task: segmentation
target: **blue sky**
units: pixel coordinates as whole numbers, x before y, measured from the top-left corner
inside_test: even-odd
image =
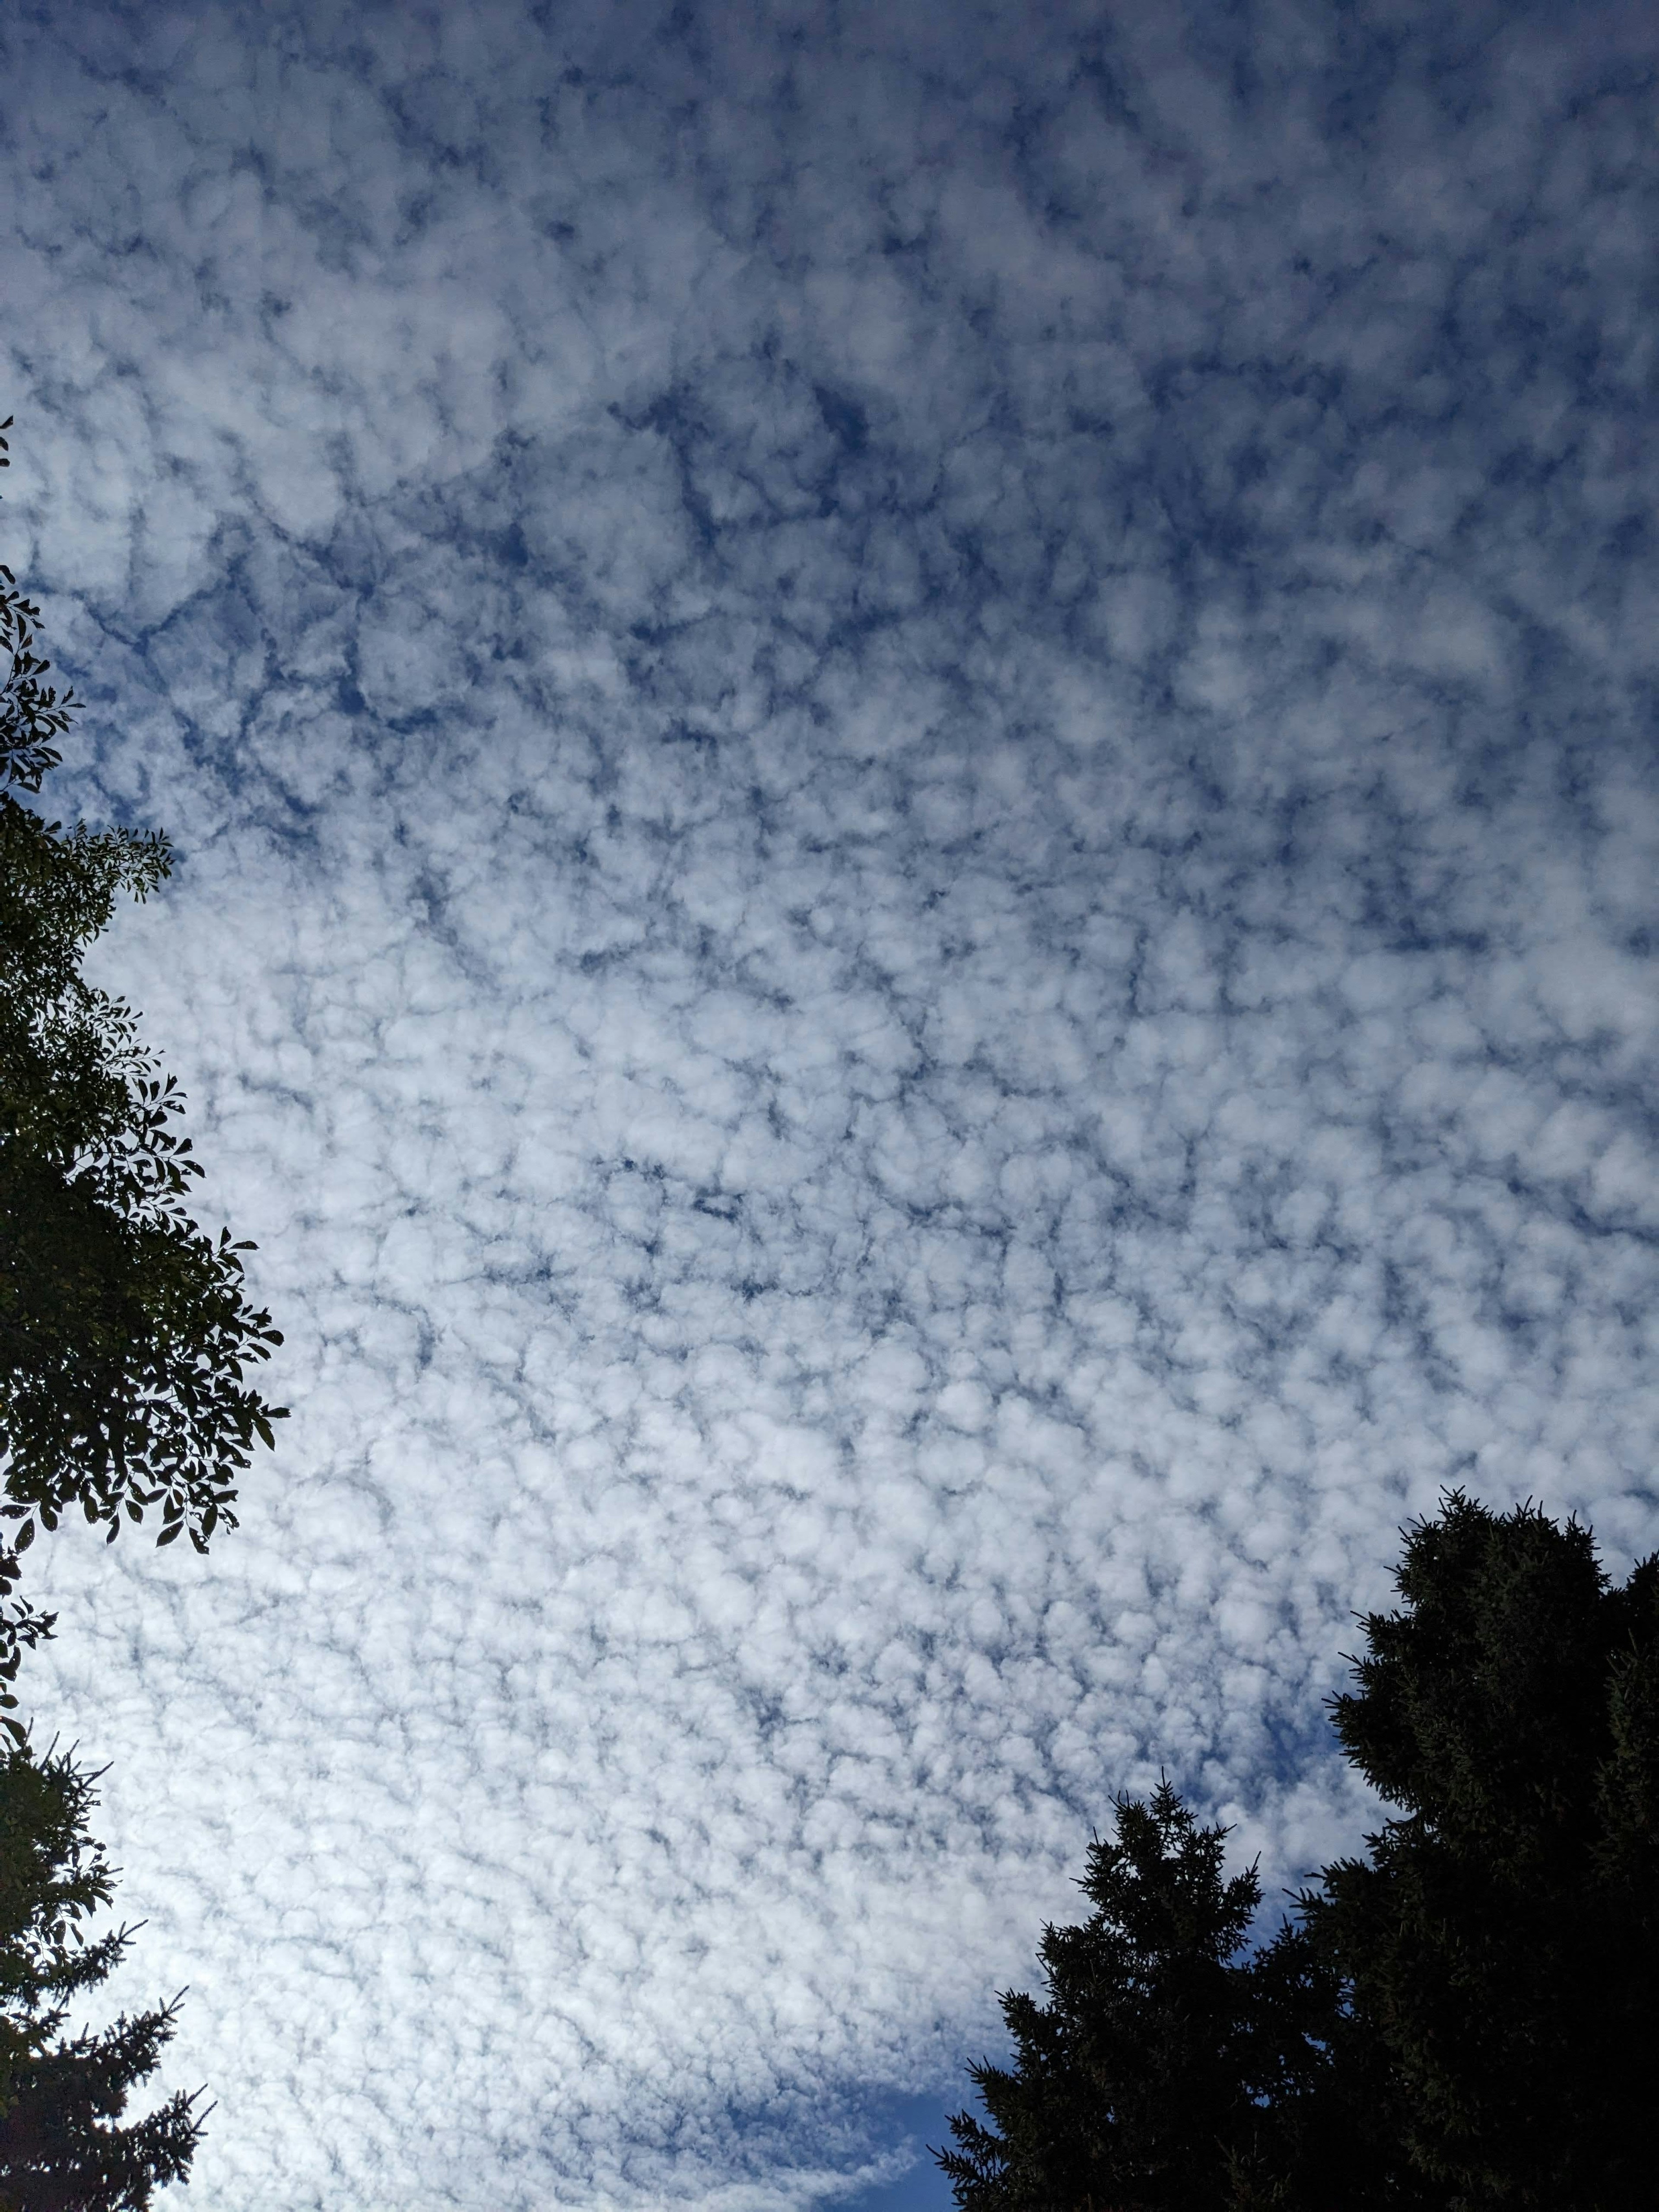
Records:
[[[187,1088],[212,1209],[260,1243],[252,1279],[289,1334],[276,1382],[295,1415],[209,1562],[57,1540],[40,1582],[63,1614],[35,1705],[109,1769],[102,1819],[136,1918],[133,1994],[191,1986],[174,2070],[220,2100],[193,2187],[218,2208],[687,2207],[727,2212],[941,2201],[918,2165],[1116,1791],[1169,1773],[1279,1886],[1352,1841],[1366,1808],[1331,1759],[1322,1715],[1355,1609],[1383,1595],[1401,1523],[1450,1482],[1589,1516],[1613,1565],[1654,1545],[1655,1089],[1654,39],[1642,9],[1379,5],[931,8],[34,7],[3,27],[4,409],[18,417],[0,533],[88,708],[58,802],[174,832],[178,878],[100,953]]]

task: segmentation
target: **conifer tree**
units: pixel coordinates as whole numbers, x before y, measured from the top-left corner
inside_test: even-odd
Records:
[[[105,1980],[124,1954],[132,1930],[121,1928],[93,1936],[88,1923],[109,1905],[114,1883],[102,1850],[87,1833],[95,1780],[60,1753],[37,1759],[26,1743],[0,1752],[0,2204],[14,2212],[143,2212],[156,2186],[186,2176],[202,2130],[196,2097],[179,2092],[144,2118],[123,2121],[130,2094],[153,2074],[173,2029],[177,2002],[117,2021],[110,2028],[64,2033],[71,2005]]]
[[[1112,1840],[1093,1839],[1080,1885],[1095,1910],[1082,1925],[1046,1929],[1040,1947],[1048,2001],[1011,1991],[1000,2002],[1014,2051],[1012,2064],[969,2068],[988,2118],[959,2112],[949,2121],[957,2147],[936,2154],[964,2212],[1218,2212],[1223,2205],[1321,2204],[1334,2160],[1352,2145],[1327,2119],[1328,2045],[1336,2032],[1337,1990],[1328,1969],[1289,1930],[1265,1953],[1246,1954],[1246,1936],[1261,1898],[1255,1869],[1224,1876],[1224,1828],[1200,1826],[1167,1781],[1145,1803],[1117,1798]]]
[[[1340,1747],[1394,1813],[1357,1854],[1324,1868],[1272,1943],[1247,1954],[1243,1935],[1259,1899],[1253,1872],[1223,1881],[1220,1829],[1199,1827],[1167,1785],[1145,1807],[1118,1800],[1115,1842],[1092,1844],[1083,1887],[1097,1909],[1083,1926],[1046,1931],[1041,1948],[1048,2002],[1012,1993],[1002,2001],[1014,2059],[970,2069],[988,2117],[954,2117],[955,2150],[939,2154],[963,2212],[1647,2212],[1656,2201],[1653,2122],[1659,2043],[1659,1557],[1613,1586],[1586,1528],[1526,1505],[1499,1516],[1456,1492],[1405,1537],[1398,1611],[1366,1615],[1353,1689],[1332,1702]]]
[[[1417,2171],[1446,2188],[1459,2208],[1549,2208],[1549,2212],[1636,2212],[1656,2203],[1653,2117],[1659,2060],[1659,1558],[1647,1560],[1615,1589],[1599,1564],[1589,1530],[1525,1506],[1502,1516],[1455,1492],[1439,1516],[1409,1531],[1397,1577],[1401,1609],[1365,1617],[1355,1689],[1334,1705],[1342,1747],[1382,1797],[1398,1809],[1358,1856],[1337,1862],[1299,1901],[1305,1933],[1346,1987],[1352,2008],[1392,2069],[1403,2143]]]

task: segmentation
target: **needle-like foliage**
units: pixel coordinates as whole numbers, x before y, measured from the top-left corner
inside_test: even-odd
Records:
[[[1014,1993],[1002,2000],[1013,2059],[970,2069],[987,2116],[954,2118],[955,2149],[939,2154],[963,2212],[1644,2212],[1656,2203],[1653,2124],[1659,2038],[1659,1559],[1613,1586],[1586,1529],[1526,1506],[1500,1516],[1454,1492],[1438,1516],[1407,1533],[1396,1611],[1366,1616],[1352,1690],[1333,1701],[1340,1744],[1395,1814],[1357,1854],[1325,1868],[1273,1942],[1248,1952],[1244,1935],[1259,1898],[1252,1872],[1224,1879],[1221,1829],[1200,1827],[1166,1784],[1145,1806],[1118,1801],[1115,1840],[1092,1844],[1083,1887],[1095,1910],[1081,1926],[1046,1931],[1041,1948],[1048,2002]]]
[[[1145,1804],[1119,1798],[1112,1838],[1092,1840],[1080,1886],[1095,1910],[1080,1926],[1046,1928],[1039,1949],[1048,2001],[1011,1991],[1000,2002],[1016,2057],[1009,2068],[985,2063],[969,2069],[991,2124],[959,2113],[950,2121],[957,2148],[939,2156],[961,2204],[976,2212],[1019,2212],[1039,2204],[1198,2208],[1212,2203],[1243,2117],[1246,2012],[1238,1971],[1232,1963],[1261,1898],[1255,1871],[1223,1877],[1224,1831],[1200,1826],[1167,1783]]]
[[[88,1928],[112,1900],[113,1875],[86,1826],[96,1780],[61,1753],[37,1759],[25,1744],[0,1752],[0,2203],[20,2212],[143,2212],[156,2186],[185,2177],[201,2133],[197,2096],[179,2093],[139,2119],[123,2119],[131,2092],[152,2075],[173,2029],[178,2002],[120,2019],[106,2029],[64,2033],[72,2004],[106,1979],[124,1954],[132,1930],[120,1928],[94,1936]]]
[[[1146,1802],[1117,1799],[1112,1838],[1092,1840],[1080,1886],[1095,1910],[1080,1925],[1046,1929],[1040,1948],[1047,2002],[1012,1991],[1000,2002],[1014,2051],[1011,2064],[970,2067],[987,2119],[962,2112],[950,2119],[956,2148],[938,2154],[963,2212],[1220,2212],[1224,2206],[1324,2206],[1339,2155],[1351,2149],[1334,2105],[1333,2041],[1341,2032],[1340,1990],[1329,1972],[1291,1929],[1266,1950],[1249,1953],[1245,1941],[1261,1896],[1254,1867],[1228,1878],[1224,1870],[1225,1829],[1200,1826],[1166,1781]]]
[[[1346,1754],[1398,1814],[1299,1901],[1308,1936],[1341,1975],[1393,2068],[1406,2148],[1416,2169],[1445,2185],[1456,2205],[1559,2212],[1634,2212],[1656,2202],[1653,2118],[1659,2057],[1659,1559],[1649,1559],[1616,1589],[1600,1565],[1589,1530],[1526,1506],[1501,1516],[1457,1492],[1437,1517],[1409,1531],[1397,1579],[1401,1607],[1367,1617],[1354,1691],[1334,1701],[1334,1725]]]

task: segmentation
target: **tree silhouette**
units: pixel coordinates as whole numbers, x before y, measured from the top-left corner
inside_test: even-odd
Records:
[[[1083,1926],[1046,1931],[1040,1948],[1048,1998],[1004,1997],[1013,2061],[969,2069],[988,2117],[955,2116],[956,2149],[938,2154],[964,2212],[1365,2212],[1383,2206],[1457,2212],[1637,2212],[1655,2203],[1651,2118],[1659,2046],[1659,1558],[1613,1587],[1585,1528],[1525,1505],[1500,1516],[1456,1492],[1405,1537],[1398,1611],[1366,1616],[1354,1688],[1332,1703],[1341,1748],[1395,1813],[1356,1855],[1325,1867],[1273,1942],[1246,1953],[1244,1934],[1260,1898],[1253,1872],[1223,1879],[1221,1829],[1200,1827],[1166,1784],[1146,1806],[1117,1800],[1115,1842],[1091,1844],[1083,1886],[1096,1911]]]
[[[1200,1826],[1166,1780],[1146,1802],[1116,1799],[1112,1840],[1092,1839],[1081,1887],[1095,1910],[1082,1925],[1046,1929],[1040,1947],[1048,2002],[1011,1991],[1000,2002],[1014,2051],[1012,2065],[969,2068],[989,2124],[962,2112],[949,2120],[957,2148],[936,2154],[964,2212],[1216,2212],[1221,2205],[1328,2204],[1333,2173],[1352,2148],[1333,2102],[1332,2041],[1340,2034],[1340,1993],[1331,1972],[1291,1929],[1265,1950],[1246,1954],[1246,1937],[1261,1897],[1255,1869],[1224,1875],[1224,1828]]]
[[[1343,1750],[1382,1796],[1399,1809],[1357,1858],[1338,1861],[1298,1902],[1306,1934],[1342,1979],[1395,2074],[1405,2146],[1418,2171],[1446,2185],[1458,2205],[1622,2212],[1655,2202],[1651,2119],[1659,2047],[1659,1558],[1646,1560],[1621,1588],[1610,1585],[1587,1528],[1557,1524],[1528,1504],[1500,1516],[1456,1492],[1437,1517],[1409,1531],[1397,1577],[1401,1608],[1366,1617],[1355,1689],[1334,1703]]]
[[[124,1928],[91,1937],[87,1924],[110,1903],[114,1882],[102,1850],[85,1830],[95,1781],[64,1754],[36,1759],[25,1744],[0,1752],[0,2203],[20,2212],[143,2212],[156,2186],[186,2176],[202,2129],[195,2097],[179,2092],[143,2118],[121,2122],[131,2092],[151,2075],[173,2030],[177,2002],[120,2019],[108,2029],[64,2035],[70,2002],[103,1982],[119,1961],[133,1931]]]
[[[9,658],[0,690],[0,1454],[7,1517],[18,1524],[11,1549],[0,1546],[0,1595],[11,1600],[0,1625],[0,1685],[15,1677],[21,1647],[50,1630],[51,1622],[9,1596],[18,1579],[17,1555],[74,1505],[109,1534],[155,1511],[161,1545],[184,1534],[204,1550],[221,1522],[232,1525],[238,1478],[281,1413],[247,1385],[245,1371],[281,1340],[267,1313],[246,1300],[240,1254],[252,1247],[199,1230],[185,1207],[190,1182],[203,1172],[174,1125],[184,1101],[140,1042],[131,1009],[86,981],[80,963],[125,892],[142,900],[169,874],[170,850],[161,833],[63,828],[19,801],[39,793],[77,702],[45,682],[50,665],[35,652],[38,611],[0,566],[0,648]]]

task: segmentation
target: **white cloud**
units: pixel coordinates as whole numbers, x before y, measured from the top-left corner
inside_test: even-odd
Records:
[[[191,1983],[180,2061],[221,2098],[196,2186],[223,2203],[805,2204],[860,2166],[882,2096],[959,2081],[1111,1792],[1170,1768],[1288,1877],[1352,1832],[1319,1717],[1351,1609],[1383,1596],[1397,1523],[1452,1478],[1587,1511],[1615,1550],[1653,1544],[1651,783],[1632,585],[1654,489],[1628,307],[1646,169],[1617,41],[1511,26],[1498,62],[1370,31],[1339,52],[1319,11],[1270,10],[1236,52],[1212,10],[1163,50],[1147,24],[895,9],[817,21],[609,10],[563,33],[535,12],[460,7],[125,18],[88,8],[9,33],[13,469],[6,539],[93,711],[84,803],[173,826],[180,878],[106,952],[186,1083],[216,1206],[262,1244],[257,1281],[288,1328],[289,1433],[210,1564],[59,1544],[47,1567],[64,1622],[36,1698],[100,1758],[144,1987]]]

